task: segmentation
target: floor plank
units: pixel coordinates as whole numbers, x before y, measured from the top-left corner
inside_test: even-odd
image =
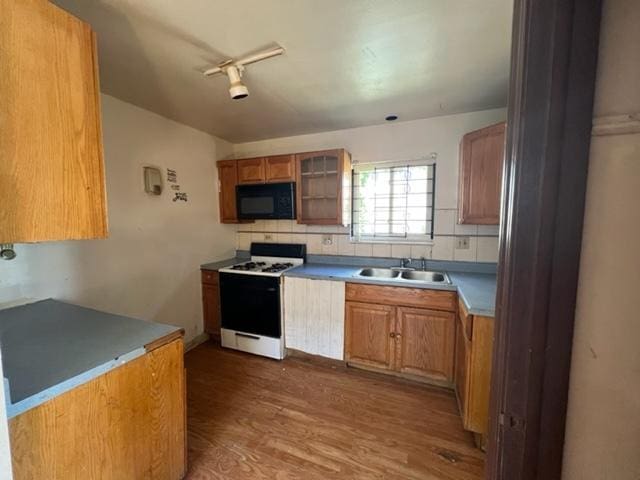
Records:
[[[476,480],[482,478],[484,455],[474,447],[471,434],[463,430],[453,392],[383,375],[327,364],[317,364],[298,358],[290,358],[281,362],[220,348],[212,343],[205,343],[186,354],[187,379],[189,479],[252,479],[303,480],[346,479]]]

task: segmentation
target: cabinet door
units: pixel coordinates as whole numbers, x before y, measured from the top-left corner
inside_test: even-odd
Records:
[[[265,158],[254,158],[252,159],[247,159],[237,160],[238,176],[238,184],[248,184],[265,183]]]
[[[265,177],[267,183],[295,182],[295,155],[282,155],[277,156],[267,157],[265,160]]]
[[[505,122],[472,132],[464,136],[461,144],[459,182],[459,224],[499,224],[501,186],[505,136]]]
[[[101,238],[107,237],[107,223],[97,59],[94,34],[88,25],[47,1],[28,1],[0,0],[0,131],[0,237],[0,243]]]
[[[352,364],[390,370],[393,369],[395,346],[394,334],[395,318],[395,308],[390,306],[352,302],[346,302],[345,333],[345,360]]]
[[[297,219],[298,223],[307,224],[316,224],[339,225],[347,222],[349,213],[342,210],[346,204],[344,196],[349,194],[350,176],[350,162],[349,155],[343,150],[332,150],[330,151],[314,152],[296,155]]]
[[[398,307],[397,314],[396,340],[398,347],[396,351],[396,370],[403,373],[422,376],[446,383],[453,383],[455,328],[455,317],[453,313],[422,309]]]
[[[235,160],[224,160],[217,163],[218,168],[219,186],[219,201],[220,219],[221,223],[238,223],[236,200],[237,170],[237,164]]]
[[[460,318],[456,325],[455,380],[455,389],[463,424],[466,428],[468,424],[468,404],[469,384],[470,344],[469,340],[465,337],[465,329],[462,321]]]
[[[220,337],[220,330],[221,326],[220,321],[220,312],[219,289],[219,285],[209,284],[202,284],[203,317],[204,319],[204,331],[216,337]]]

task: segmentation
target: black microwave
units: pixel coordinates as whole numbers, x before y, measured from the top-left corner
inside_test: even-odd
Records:
[[[287,183],[259,184],[251,185],[240,185],[236,187],[237,210],[238,218],[242,220],[265,219],[296,219],[295,183],[289,182]]]

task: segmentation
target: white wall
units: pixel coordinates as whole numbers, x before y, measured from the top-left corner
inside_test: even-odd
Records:
[[[433,246],[397,244],[353,244],[348,241],[348,230],[343,228],[299,225],[291,221],[268,221],[242,225],[238,229],[238,248],[247,250],[251,241],[272,241],[289,241],[307,243],[310,253],[341,255],[356,255],[390,257],[422,257],[449,260],[497,262],[498,240],[498,227],[486,226],[457,225],[458,149],[461,138],[467,132],[502,121],[506,118],[506,109],[496,109],[435,118],[267,140],[234,145],[234,150],[236,158],[283,153],[299,152],[344,147],[352,154],[354,162],[366,163],[423,158],[433,152],[437,153],[435,216],[434,230],[436,235]],[[470,247],[467,251],[454,249],[454,235],[470,235]],[[332,245],[322,245],[322,236],[327,234],[332,236]]]
[[[214,161],[232,153],[231,144],[128,104],[109,96],[102,95],[102,105],[109,225],[108,240],[76,241],[17,246],[18,259],[10,262],[0,262],[0,303],[26,298],[57,298],[115,313],[177,325],[185,328],[187,341],[202,332],[202,313],[199,271],[199,264],[234,256],[236,227],[218,224],[217,172]],[[145,163],[160,166],[166,179],[166,168],[176,169],[181,190],[188,193],[188,202],[172,202],[173,193],[169,188],[159,197],[148,196],[143,190],[142,167]]]
[[[605,135],[592,137],[583,241],[572,360],[563,471],[563,480],[640,480],[640,311],[638,307],[638,294],[640,290],[640,251],[638,247],[640,228],[640,58],[637,51],[640,44],[640,3],[636,0],[605,0],[597,84],[595,114],[597,122],[607,124],[612,133],[619,119],[610,115],[635,115],[634,133]]]

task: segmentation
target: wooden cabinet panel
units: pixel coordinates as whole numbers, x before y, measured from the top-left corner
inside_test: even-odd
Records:
[[[468,410],[467,412],[468,398],[468,391],[469,375],[468,377],[470,358],[470,343],[466,338],[464,334],[464,327],[461,321],[458,321],[456,326],[455,377],[455,387],[458,404],[463,421],[463,425],[467,428]]]
[[[351,174],[351,161],[350,154],[344,150],[333,150],[296,154],[296,182],[297,222],[303,224],[314,224],[341,225],[350,223],[350,210],[349,205]]]
[[[221,323],[219,281],[219,276],[218,272],[208,271],[202,271],[202,297],[203,309],[204,331],[209,334],[219,338],[220,336]]]
[[[469,315],[461,303],[456,330],[456,352],[455,381],[456,393],[465,429],[483,435],[488,432],[489,405],[494,334],[494,319],[489,317]]]
[[[345,360],[350,363],[381,369],[392,369],[394,361],[394,340],[391,336],[395,326],[395,309],[389,306],[359,303],[355,302],[346,302],[345,351]]]
[[[501,123],[469,133],[463,137],[460,149],[459,188],[459,224],[498,224],[499,222],[502,170],[504,155],[505,133],[506,123]]]
[[[265,158],[253,158],[251,159],[245,159],[237,160],[238,176],[238,184],[255,184],[264,183],[266,178],[265,173]]]
[[[399,307],[397,311],[396,336],[396,368],[399,372],[428,377],[434,380],[441,381],[449,384],[453,382],[455,329],[455,315],[451,313],[422,309]]]
[[[451,291],[434,290],[417,288],[371,285],[356,283],[348,283],[346,289],[346,300],[375,303],[381,304],[409,306],[421,308],[427,308],[437,310],[452,311],[456,311],[456,293]]]
[[[471,342],[471,352],[469,376],[469,387],[467,413],[468,417],[465,423],[466,428],[477,433],[486,434],[488,429],[490,391],[494,334],[494,318],[474,316],[473,329],[473,338]]]
[[[296,181],[295,168],[295,155],[282,155],[278,156],[265,157],[265,181],[268,183],[273,183],[292,182]]]
[[[26,412],[11,419],[9,425],[13,469],[15,480],[40,479],[62,480],[71,479],[158,479],[177,480],[183,478],[186,472],[185,380],[183,358],[183,339],[179,338]]]
[[[100,104],[95,36],[88,25],[47,1],[28,1],[0,0],[0,151],[0,243],[101,238],[107,237],[106,196],[102,144]]]
[[[219,191],[219,203],[220,219],[221,223],[238,223],[236,199],[236,186],[238,183],[238,177],[237,164],[236,160],[225,160],[217,162]]]

